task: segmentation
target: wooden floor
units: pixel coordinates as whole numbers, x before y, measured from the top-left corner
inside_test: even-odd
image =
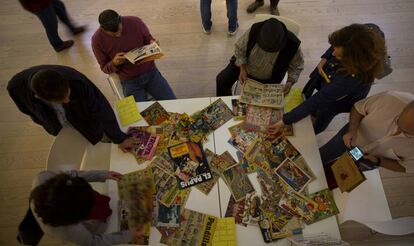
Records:
[[[135,15],[141,17],[149,27],[154,37],[158,39],[166,54],[157,64],[161,72],[167,79],[179,98],[210,96],[215,95],[215,76],[227,63],[233,51],[233,45],[237,38],[251,25],[254,16],[246,13],[245,9],[251,0],[239,0],[239,14],[240,30],[236,37],[227,37],[227,26],[225,1],[213,1],[213,26],[211,35],[203,35],[201,27],[198,0],[98,0],[73,0],[64,2],[74,20],[80,24],[86,24],[90,27],[85,34],[75,38],[75,45],[70,50],[57,54],[49,46],[43,28],[35,16],[23,10],[17,1],[2,1],[0,29],[0,193],[0,245],[15,245],[16,228],[28,206],[27,201],[32,178],[45,167],[45,163],[53,138],[19,111],[10,99],[6,91],[7,82],[14,74],[27,67],[40,64],[59,64],[71,66],[86,74],[103,92],[113,102],[114,97],[106,81],[106,75],[101,72],[91,51],[90,38],[98,26],[97,17],[102,10],[109,8],[115,9],[122,15]],[[280,14],[297,20],[301,25],[302,48],[305,58],[305,69],[301,77],[299,85],[303,86],[309,73],[316,65],[322,52],[328,47],[327,38],[329,33],[343,26],[356,22],[363,23],[372,22],[380,25],[386,35],[388,49],[392,59],[394,70],[393,74],[374,84],[371,93],[392,89],[414,93],[414,0],[349,0],[345,1],[327,0],[282,0],[279,6]],[[398,174],[381,170],[382,180],[393,217],[414,216],[414,174]],[[385,245],[408,245],[414,241],[414,235],[402,237],[392,237],[371,233],[366,227],[348,221],[340,227],[343,239],[356,244]],[[340,115],[333,123],[318,139],[321,144],[334,134],[347,119],[347,115]],[[52,240],[45,238],[41,245],[61,245]],[[63,39],[72,38],[61,25],[60,30]],[[268,13],[268,0],[265,5],[257,13]]]

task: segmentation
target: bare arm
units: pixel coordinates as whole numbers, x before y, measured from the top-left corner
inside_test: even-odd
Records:
[[[343,139],[345,145],[350,149],[354,142],[355,143],[358,129],[361,121],[364,116],[357,111],[355,107],[356,106],[353,106],[350,113],[350,117],[348,130],[346,134],[344,134]]]

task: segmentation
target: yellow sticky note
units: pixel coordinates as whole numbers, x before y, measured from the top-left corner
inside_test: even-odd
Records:
[[[284,111],[285,113],[289,112],[302,103],[304,100],[302,93],[302,89],[295,87],[293,87],[285,97],[284,100],[285,100]]]
[[[126,126],[132,123],[139,121],[142,117],[139,112],[135,101],[133,96],[129,96],[125,98],[117,101],[116,101],[115,105],[118,116],[122,126]]]
[[[237,246],[236,229],[235,221],[234,217],[226,217],[224,218],[219,218],[217,222],[216,229],[213,237],[212,246]]]

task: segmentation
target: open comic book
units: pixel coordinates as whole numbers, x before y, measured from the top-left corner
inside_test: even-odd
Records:
[[[276,108],[283,108],[284,104],[284,85],[280,84],[263,84],[251,79],[247,79],[243,85],[241,94],[240,98],[240,102],[258,106]]]
[[[124,55],[126,59],[130,62],[134,64],[138,62],[139,63],[141,63],[161,58],[163,55],[162,51],[157,42],[151,42],[153,43],[137,48],[136,48],[128,52]]]

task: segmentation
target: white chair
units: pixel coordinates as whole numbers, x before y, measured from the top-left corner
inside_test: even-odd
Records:
[[[77,130],[71,127],[64,127],[55,139],[49,152],[49,153],[46,165],[46,170],[56,172],[75,170],[109,170],[110,150],[111,145],[107,143],[98,143],[94,146],[87,141]],[[91,182],[93,189],[103,194],[107,193],[107,182]]]
[[[256,23],[264,21],[271,18],[274,18],[285,24],[286,28],[291,32],[297,36],[299,33],[300,29],[300,25],[296,22],[288,17],[278,16],[267,14],[256,14],[255,16],[254,23]],[[237,81],[233,84],[232,89],[232,95],[240,95],[241,91],[241,87],[239,81]],[[282,83],[286,82],[287,78],[287,74],[285,74],[284,79],[283,77]]]
[[[365,225],[373,230],[384,234],[393,235],[402,235],[414,233],[414,217],[409,217],[394,219],[392,219],[388,204],[380,177],[379,171],[376,169],[374,170],[364,172],[366,180],[349,193],[341,193],[339,188],[333,190],[334,198],[340,212],[337,216],[339,224],[341,224],[349,220],[355,221]]]
[[[124,97],[123,89],[119,77],[116,73],[111,73],[107,79],[111,88],[118,100],[123,99]]]

